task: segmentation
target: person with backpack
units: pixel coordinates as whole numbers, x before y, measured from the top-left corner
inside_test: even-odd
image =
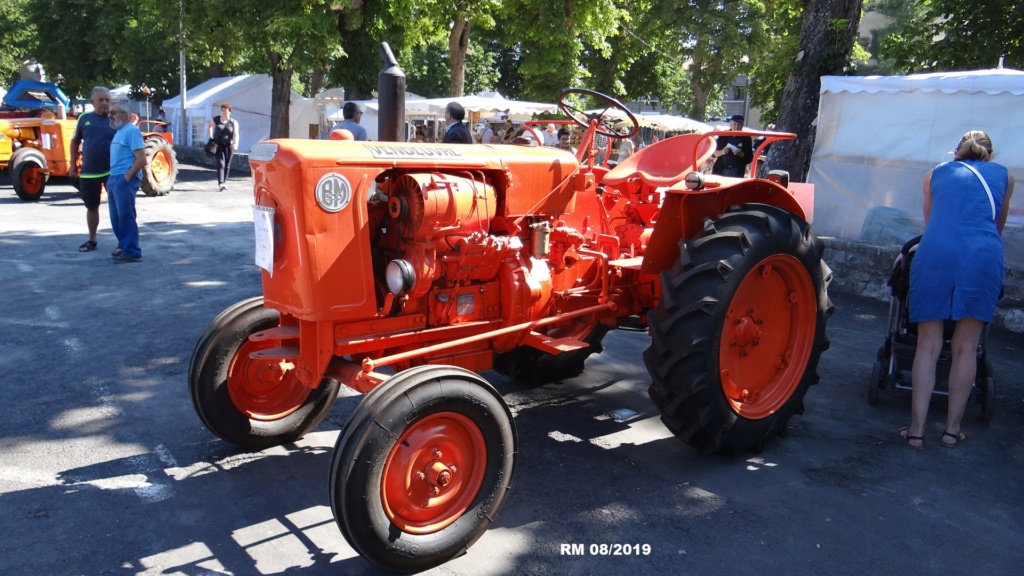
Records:
[[[218,172],[218,188],[221,192],[226,189],[226,182],[230,169],[230,165],[233,154],[238,149],[239,135],[239,127],[236,120],[231,119],[232,105],[225,102],[220,105],[221,115],[213,118],[208,124],[208,134],[212,142],[216,144],[215,156],[217,160]]]

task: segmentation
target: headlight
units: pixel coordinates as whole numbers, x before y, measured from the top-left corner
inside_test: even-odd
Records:
[[[385,274],[386,282],[389,291],[396,296],[408,291],[415,285],[416,278],[412,266],[407,260],[397,259],[388,263]]]

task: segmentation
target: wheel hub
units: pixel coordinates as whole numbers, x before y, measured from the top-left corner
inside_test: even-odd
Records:
[[[304,385],[296,375],[293,364],[279,360],[252,358],[251,354],[265,348],[270,348],[273,343],[246,341],[235,355],[228,373],[227,380],[229,396],[237,409],[251,419],[262,421],[273,421],[293,413],[304,404],[312,389]]]
[[[723,391],[735,411],[746,418],[757,419],[768,417],[785,404],[799,385],[814,339],[817,310],[814,289],[808,273],[798,259],[786,254],[767,257],[749,272],[737,288],[724,322],[720,343],[719,374]]]
[[[485,441],[479,427],[469,417],[453,412],[443,412],[428,416],[412,424],[396,442],[388,457],[382,476],[381,497],[385,512],[390,520],[403,531],[415,534],[432,533],[449,525],[460,517],[475,499],[483,480],[486,457]]]

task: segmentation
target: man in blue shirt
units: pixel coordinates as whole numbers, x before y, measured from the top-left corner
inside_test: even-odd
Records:
[[[92,89],[90,100],[94,110],[79,117],[75,133],[70,144],[70,158],[69,177],[79,176],[79,194],[87,210],[88,240],[79,247],[79,251],[84,252],[95,250],[97,246],[97,231],[99,220],[99,208],[102,188],[108,179],[110,143],[116,131],[110,126],[108,115],[111,94],[106,87],[97,86]],[[81,171],[78,167],[79,156],[82,161]]]
[[[142,255],[139,240],[139,232],[136,219],[135,198],[142,181],[141,171],[146,165],[145,144],[140,131],[131,121],[131,112],[127,102],[117,101],[110,105],[110,126],[116,131],[110,145],[110,174],[107,181],[108,203],[111,225],[118,240],[118,248],[112,256],[114,263],[142,262]]]
[[[336,124],[331,130],[346,129],[351,133],[356,141],[368,141],[367,131],[359,123],[363,114],[362,108],[354,102],[346,102],[342,109],[344,120]]]

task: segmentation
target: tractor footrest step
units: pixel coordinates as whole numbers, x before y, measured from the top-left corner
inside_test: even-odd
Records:
[[[643,261],[643,257],[630,257],[628,258],[621,258],[609,261],[608,266],[615,268],[635,270],[640,270]]]
[[[279,326],[258,332],[249,336],[249,340],[254,342],[270,340],[287,340],[298,339],[300,334],[298,325],[288,325],[286,326]]]
[[[523,344],[537,349],[550,354],[559,354],[565,352],[587,348],[589,345],[585,342],[571,337],[555,338],[551,338],[535,332],[531,332],[524,340]]]
[[[299,358],[299,348],[296,346],[290,346],[288,347],[281,347],[271,348],[252,352],[248,355],[251,359],[264,360],[293,360]]]

